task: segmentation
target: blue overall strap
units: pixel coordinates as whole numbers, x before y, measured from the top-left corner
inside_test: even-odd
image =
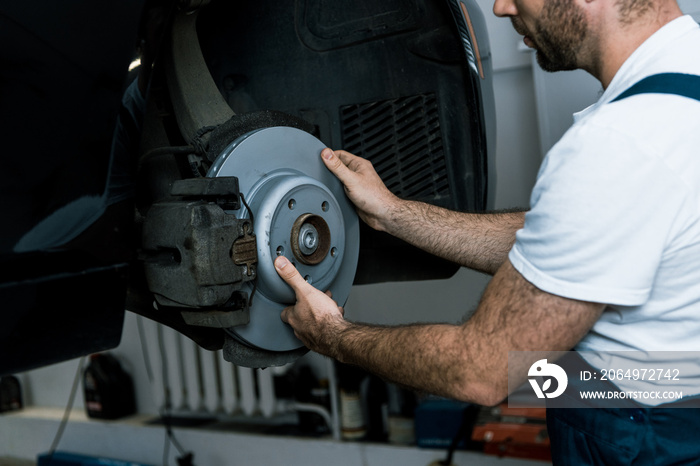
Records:
[[[686,97],[700,101],[700,76],[696,75],[677,73],[662,73],[647,77],[633,85],[610,102],[612,103],[637,94],[648,93],[673,94]]]

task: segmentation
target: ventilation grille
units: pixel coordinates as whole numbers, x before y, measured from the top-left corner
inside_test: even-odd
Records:
[[[370,160],[389,189],[398,196],[411,199],[427,199],[449,195],[449,185],[439,120],[437,100],[435,94],[425,94],[389,100],[341,107],[341,123],[344,149]]]

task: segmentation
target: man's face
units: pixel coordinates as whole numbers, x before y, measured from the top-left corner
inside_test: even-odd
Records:
[[[579,67],[578,54],[588,33],[586,18],[582,9],[572,0],[544,0],[539,10],[531,8],[534,0],[514,0],[517,6],[518,15],[510,15],[513,26],[518,33],[525,36],[524,40],[527,45],[537,50],[536,56],[539,64],[545,71],[558,71],[575,69]]]

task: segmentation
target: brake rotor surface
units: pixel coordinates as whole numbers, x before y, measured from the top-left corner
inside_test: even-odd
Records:
[[[273,127],[253,131],[242,136],[229,145],[215,161],[208,173],[208,177],[235,176],[239,178],[239,189],[251,211],[257,242],[257,283],[252,302],[249,324],[228,328],[227,332],[247,344],[273,351],[290,351],[304,346],[295,336],[290,326],[281,321],[280,314],[285,307],[295,303],[294,291],[277,275],[273,262],[277,256],[284,255],[296,266],[303,278],[322,291],[331,290],[334,300],[342,306],[348,298],[356,270],[359,251],[359,222],[353,206],[345,195],[343,185],[323,164],[319,154],[326,146],[310,134],[292,127]],[[239,210],[227,212],[241,218],[252,218],[247,208],[243,207]],[[246,283],[248,293],[253,293],[253,286]]]

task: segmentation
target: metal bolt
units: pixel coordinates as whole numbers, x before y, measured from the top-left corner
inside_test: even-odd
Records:
[[[299,248],[302,253],[306,255],[310,255],[314,253],[318,247],[319,240],[318,236],[318,232],[314,226],[308,223],[301,225],[299,233]]]
[[[290,239],[290,244],[294,257],[305,265],[316,265],[321,263],[328,254],[331,246],[331,233],[328,225],[322,217],[309,213],[299,216],[292,227]]]

